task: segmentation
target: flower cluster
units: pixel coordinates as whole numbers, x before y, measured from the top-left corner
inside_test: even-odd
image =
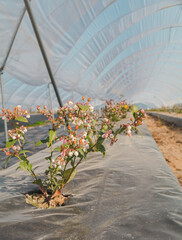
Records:
[[[62,143],[60,147],[57,149],[60,151],[58,156],[57,157],[54,161],[54,166],[59,167],[57,168],[61,169],[61,167],[66,165],[70,160],[73,164],[73,160],[75,162],[76,159],[79,155],[86,154],[90,146],[89,147],[89,142],[86,137],[87,135],[87,133],[86,132],[82,132],[79,134],[75,133],[77,132],[73,132],[66,136],[61,136],[61,138],[59,139]]]
[[[47,117],[47,122],[48,122],[52,123],[53,127],[54,128],[58,128],[59,126],[59,121],[57,124],[56,118],[55,120],[53,116],[53,112],[52,110],[48,110],[46,105],[45,104],[41,110],[41,107],[39,106],[37,106],[37,111],[41,114]]]
[[[11,157],[15,156],[18,157],[19,156],[19,152],[21,149],[22,148],[18,145],[11,145],[11,147],[2,148],[4,149],[1,151],[6,152],[4,153],[8,156],[13,156]]]
[[[14,140],[16,139],[19,140],[17,139],[24,140],[24,133],[28,132],[27,131],[27,128],[22,125],[22,126],[15,128],[11,130],[8,130],[8,134],[10,138]]]
[[[111,146],[118,140],[117,135],[124,131],[130,137],[132,131],[137,132],[137,127],[142,124],[145,113],[143,109],[138,110],[136,106],[133,107],[133,118],[130,119],[132,123],[122,124],[117,129],[116,121],[121,120],[126,114],[130,108],[125,101],[119,103],[115,103],[111,100],[107,102],[100,119],[98,115],[94,110],[94,108],[90,103],[91,99],[89,98],[82,97],[82,103],[74,103],[72,100],[67,102],[64,107],[60,107],[57,111],[58,118],[53,118],[53,112],[47,109],[47,105],[42,107],[36,106],[39,113],[47,117],[47,121],[52,124],[52,129],[50,130],[47,138],[39,141],[34,145],[48,144],[47,146],[50,150],[50,155],[44,159],[49,160],[49,167],[45,172],[44,177],[38,177],[35,173],[32,164],[30,164],[26,154],[27,150],[24,150],[25,140],[25,133],[27,132],[27,128],[23,126],[19,126],[20,121],[25,122],[28,120],[22,116],[29,117],[27,111],[21,109],[21,105],[16,107],[13,112],[3,109],[1,116],[5,116],[8,120],[12,119],[14,128],[8,132],[10,138],[6,144],[6,146],[3,150],[8,157],[15,156],[20,160],[19,168],[21,168],[28,171],[35,179],[33,183],[38,185],[47,202],[51,202],[56,196],[61,195],[61,192],[64,187],[76,174],[76,169],[83,159],[86,159],[89,152],[101,152],[104,156],[106,152],[104,141],[108,140]],[[57,130],[63,126],[67,128],[67,134],[59,136]],[[54,149],[53,144],[58,141],[60,145]],[[51,190],[51,196],[47,195]],[[54,152],[58,152],[56,156],[55,156]]]
[[[8,109],[2,109],[2,111],[0,115],[4,121],[4,119],[6,119],[11,120],[11,119],[15,120],[18,117],[22,116],[26,116],[26,118],[30,118],[30,116],[26,110],[21,109],[21,105],[17,105],[14,109],[15,110],[11,111]]]
[[[1,150],[8,156],[8,159],[7,160],[11,157],[15,156],[18,158],[20,158],[22,153],[21,150],[23,150],[23,146],[25,142],[25,133],[27,132],[27,128],[23,125],[20,126],[19,122],[28,122],[27,118],[30,118],[30,116],[27,111],[22,109],[20,105],[16,106],[13,111],[2,109],[0,116],[2,116],[2,119],[7,119],[11,124],[13,128],[10,130],[8,130],[8,133],[9,139],[6,144],[6,147]],[[8,161],[6,161],[6,165],[7,163]]]
[[[133,115],[134,116],[130,118],[131,123],[124,124],[123,123],[120,127],[125,130],[123,131],[127,134],[125,135],[131,136],[132,130],[136,133],[138,132],[138,126],[141,125],[142,125],[143,121],[146,116],[146,114],[144,110],[143,109],[139,109],[135,106],[134,105]]]
[[[123,118],[125,118],[127,113],[130,109],[131,108],[127,105],[125,100],[120,102],[116,103],[111,99],[110,101],[106,101],[106,105],[104,110],[103,108],[103,117],[105,117],[109,119],[114,122],[119,121]]]
[[[102,138],[107,139],[111,141],[110,144],[111,146],[118,140],[115,135],[114,135],[112,130],[110,130],[106,131],[103,135],[102,133]]]
[[[90,130],[96,124],[96,120],[98,117],[98,116],[94,111],[94,107],[89,103],[91,99],[89,98],[87,102],[86,102],[84,97],[82,97],[83,102],[81,103],[74,103],[73,101],[69,101],[64,105],[66,106],[61,108],[57,111],[58,117],[59,115],[58,120],[61,119],[66,119],[67,117],[67,121],[75,126],[76,129],[74,130],[77,130],[77,128],[82,128],[83,126],[86,130]],[[71,131],[72,130],[70,126],[70,129],[67,130]]]
[[[135,119],[135,121],[133,121],[133,126],[138,127],[136,126],[142,125],[143,121],[143,120],[146,116],[146,114],[144,110],[145,109],[141,109],[137,111],[136,110],[133,114]],[[132,118],[131,120],[133,120]]]

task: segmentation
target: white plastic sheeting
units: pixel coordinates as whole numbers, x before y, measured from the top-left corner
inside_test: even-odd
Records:
[[[182,38],[182,0],[176,0],[53,0],[31,0],[31,5],[56,82],[63,102],[71,98],[76,101],[82,94],[96,99],[94,104],[100,104],[106,99],[112,98],[118,100],[121,94],[131,103],[142,102],[147,106],[179,103],[182,102],[182,72],[181,68]],[[40,104],[49,104],[49,92],[48,85],[50,81],[28,14],[25,13],[4,70],[4,86],[6,106],[21,104],[30,108]],[[0,65],[6,56],[10,42],[24,8],[24,0],[0,0]],[[53,99],[56,107],[57,102],[54,94]]]

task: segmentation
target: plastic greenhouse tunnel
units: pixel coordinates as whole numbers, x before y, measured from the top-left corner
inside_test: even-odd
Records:
[[[169,145],[171,153],[176,151],[182,161],[182,69],[182,0],[176,0],[0,0],[0,79],[1,83],[0,110],[0,240],[43,240],[73,239],[84,240],[132,240],[182,240],[182,167],[179,159],[179,166],[171,164],[178,172],[177,176],[167,164],[171,161],[166,156],[164,142],[171,144],[167,139],[159,140],[163,133],[159,132],[156,138],[153,134],[154,122],[169,135],[174,130],[173,137],[179,148]],[[153,120],[151,129],[147,123]]]

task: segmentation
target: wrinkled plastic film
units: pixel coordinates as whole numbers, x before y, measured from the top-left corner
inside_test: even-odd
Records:
[[[60,94],[64,91],[68,93],[63,100],[64,103],[70,95],[70,92],[74,92],[81,96],[87,93],[88,96],[103,101],[110,98],[119,99],[120,94],[123,94],[128,101],[132,103],[140,101],[147,105],[173,104],[181,101],[181,71],[180,67],[181,25],[181,0],[175,0],[159,1],[153,0],[141,1],[127,0],[129,1],[96,0],[92,1],[74,0],[65,1],[61,0],[53,2],[49,0],[41,1],[36,1],[32,0],[31,5],[50,63]],[[32,90],[42,88],[50,82],[46,67],[44,63],[28,16],[25,14],[9,57],[5,71],[12,76],[13,80],[18,87],[19,81],[32,86]],[[13,15],[11,12],[11,0],[3,2],[0,13],[0,16],[6,24],[7,18],[7,29],[10,29],[8,35],[1,34],[0,39],[2,43],[1,47],[3,52],[7,49],[9,36],[17,22],[21,11],[23,7],[23,1],[18,1],[15,5]],[[32,102],[29,87],[22,89],[27,92],[28,98],[28,102]],[[9,28],[8,23],[11,19],[11,14],[13,19],[14,24]],[[11,94],[7,93],[8,96],[6,101],[11,105],[9,101]],[[14,96],[18,97],[20,91],[17,89]],[[40,104],[34,98],[34,105]],[[46,94],[41,97],[46,101]],[[13,91],[11,90],[9,86],[9,92]]]
[[[36,188],[30,184],[32,180],[26,173],[20,170],[15,171],[16,165],[0,172],[0,222],[1,238],[10,240],[33,239],[39,240],[44,239],[101,239],[106,240],[112,239],[141,240],[166,239],[181,240],[182,230],[181,226],[182,222],[182,193],[181,188],[176,178],[166,163],[163,156],[159,150],[152,137],[144,125],[141,130],[144,136],[136,135],[131,138],[124,136],[119,136],[119,140],[113,147],[107,146],[108,150],[104,159],[99,153],[91,154],[86,163],[82,163],[75,177],[67,186],[64,191],[65,194],[74,194],[63,207],[53,209],[41,210],[25,203],[24,193]],[[36,171],[43,172],[45,168],[45,162],[44,158],[48,153],[46,149],[30,157],[30,161],[40,166]]]

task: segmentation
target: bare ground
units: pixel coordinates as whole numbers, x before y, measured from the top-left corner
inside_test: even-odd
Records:
[[[176,127],[176,126],[159,119],[151,117],[152,116],[147,115],[147,117],[145,120],[145,122],[157,144],[159,148],[163,154],[168,164],[171,168],[182,186],[182,128]]]

